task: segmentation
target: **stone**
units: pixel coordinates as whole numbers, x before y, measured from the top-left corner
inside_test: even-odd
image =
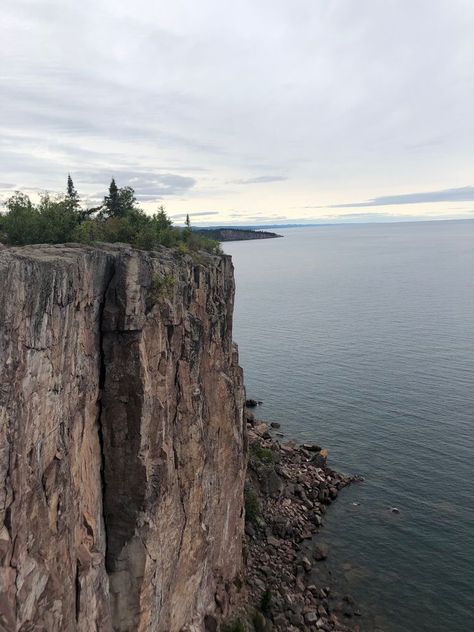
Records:
[[[306,613],[305,618],[305,622],[310,625],[311,625],[317,622],[318,618],[317,612],[313,611],[309,611],[311,612]]]
[[[287,628],[287,619],[284,614],[279,614],[274,617],[274,623],[276,627],[286,631]]]
[[[256,420],[255,416],[252,412],[248,411],[246,411],[245,415],[247,423],[248,422],[252,428],[255,424]]]
[[[278,429],[281,427],[281,424],[277,422],[271,422],[270,424],[271,428]]]
[[[305,443],[302,447],[309,452],[315,452],[319,453],[320,452],[322,448],[316,444]]]
[[[255,537],[256,534],[255,529],[252,523],[250,522],[246,522],[245,527],[245,533],[250,537]]]
[[[301,561],[303,567],[306,572],[308,572],[310,571],[312,567],[312,563],[310,561],[307,557],[303,557]]]
[[[248,408],[254,408],[262,404],[262,402],[258,400],[252,399],[247,399],[245,402],[245,406]]]
[[[263,436],[268,434],[269,438],[270,436],[268,432],[268,424],[264,422],[258,421],[254,425],[253,429],[256,434],[263,438],[267,438]]]
[[[315,546],[313,550],[313,558],[317,561],[322,561],[326,559],[328,555],[328,548],[326,544],[322,544],[315,545]]]
[[[204,622],[205,630],[207,632],[217,632],[218,630],[218,622],[216,618],[214,616],[210,615],[206,615],[204,618]]]

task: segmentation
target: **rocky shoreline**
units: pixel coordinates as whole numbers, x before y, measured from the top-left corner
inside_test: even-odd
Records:
[[[297,445],[293,442],[282,442],[283,433],[277,433],[279,425],[257,421],[253,413],[248,410],[247,417],[249,456],[245,494],[246,514],[246,550],[247,572],[246,579],[248,599],[252,606],[247,615],[257,632],[270,630],[293,632],[301,630],[320,630],[324,632],[361,632],[360,610],[351,595],[337,593],[337,587],[329,586],[318,577],[318,564],[327,557],[328,552],[325,546],[318,542],[318,532],[327,508],[337,497],[340,490],[352,483],[362,480],[360,476],[346,476],[336,472],[327,465],[327,451],[314,444]]]

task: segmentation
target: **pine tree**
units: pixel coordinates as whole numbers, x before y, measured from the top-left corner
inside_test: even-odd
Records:
[[[70,174],[68,174],[67,183],[67,188],[66,199],[70,207],[74,209],[78,209],[80,201],[79,196],[73,182],[72,178]]]
[[[185,224],[188,229],[191,229],[191,224],[189,214],[186,214],[186,217]]]
[[[118,188],[114,178],[112,178],[109,188],[109,195],[104,197],[103,208],[102,214],[106,217],[123,217],[137,209],[134,189],[129,186]]]
[[[109,186],[109,195],[104,197],[105,214],[109,217],[118,217],[122,215],[122,211],[120,201],[119,190],[113,177]]]

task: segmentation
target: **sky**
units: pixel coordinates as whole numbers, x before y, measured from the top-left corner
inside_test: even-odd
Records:
[[[68,172],[87,205],[103,197],[112,176],[119,186],[133,186],[142,205],[150,212],[162,204],[178,224],[188,212],[194,224],[246,224],[375,221],[474,217],[474,1],[468,0],[147,0],[3,0],[0,45],[0,197],[4,199],[17,189],[36,195],[42,191],[63,192]]]

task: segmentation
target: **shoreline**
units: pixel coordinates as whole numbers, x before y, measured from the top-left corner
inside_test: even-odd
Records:
[[[318,564],[328,557],[328,548],[318,541],[318,535],[327,509],[345,486],[364,480],[359,476],[349,476],[338,473],[327,465],[327,451],[315,444],[298,444],[293,441],[285,441],[277,423],[270,424],[256,420],[254,414],[247,409],[246,413],[249,456],[245,492],[246,520],[246,584],[248,596],[247,613],[257,631],[295,632],[301,630],[321,630],[325,632],[358,632],[362,630],[360,609],[351,596],[338,591],[338,586],[327,585],[327,577],[318,579]]]

